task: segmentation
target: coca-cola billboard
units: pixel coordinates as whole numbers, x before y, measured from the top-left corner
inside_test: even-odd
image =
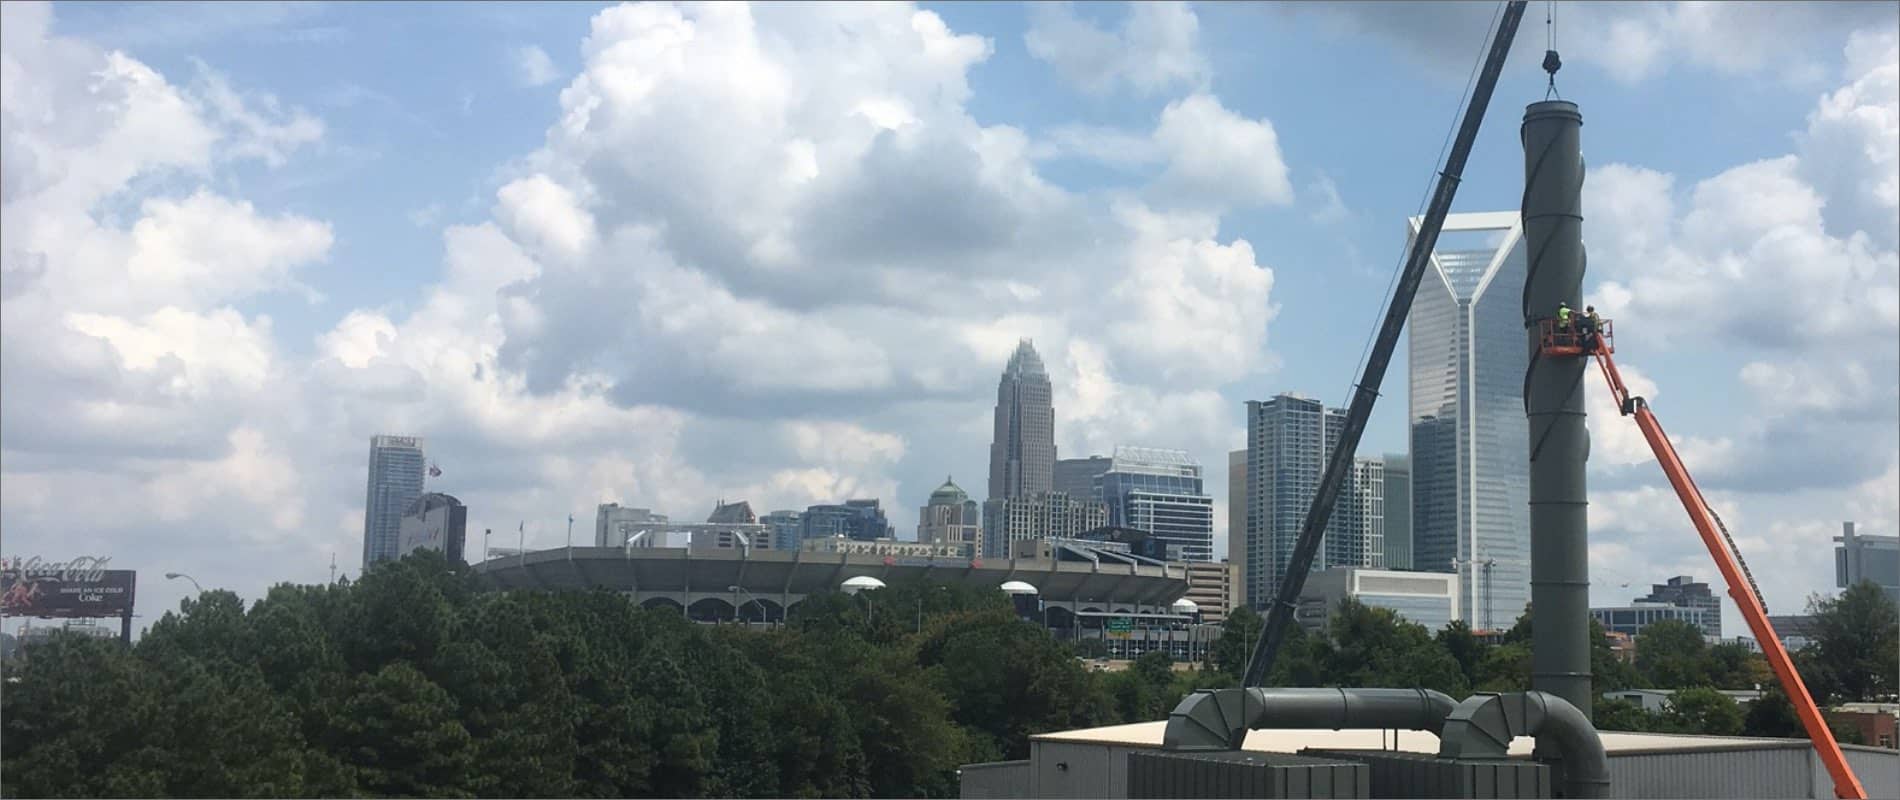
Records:
[[[136,571],[107,569],[110,557],[79,557],[64,562],[33,558],[0,560],[0,616],[78,618],[130,616],[135,605]]]

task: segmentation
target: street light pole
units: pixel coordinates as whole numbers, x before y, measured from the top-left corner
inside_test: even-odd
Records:
[[[188,575],[181,573],[173,572],[169,572],[164,575],[169,580],[173,580],[182,578],[190,582],[198,592],[199,594],[203,594],[204,590],[195,579]]]

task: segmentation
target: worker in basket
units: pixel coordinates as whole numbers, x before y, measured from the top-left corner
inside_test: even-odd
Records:
[[[1593,305],[1587,305],[1580,321],[1579,326],[1582,338],[1582,346],[1585,353],[1594,352],[1602,327],[1601,318],[1595,310]]]
[[[1569,340],[1574,340],[1575,331],[1572,326],[1572,312],[1566,301],[1560,301],[1556,317],[1555,340],[1559,343]]]

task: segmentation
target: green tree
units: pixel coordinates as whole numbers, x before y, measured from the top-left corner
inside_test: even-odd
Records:
[[[1710,685],[1727,689],[1750,689],[1773,682],[1773,678],[1763,657],[1743,644],[1732,642],[1723,642],[1707,648],[1705,659],[1705,673]]]
[[[1263,626],[1263,619],[1249,607],[1242,606],[1234,608],[1222,623],[1220,636],[1210,649],[1210,661],[1214,667],[1236,679],[1241,678],[1244,674],[1254,646],[1260,637]]]
[[[360,787],[367,792],[383,795],[446,797],[470,796],[475,751],[471,737],[456,716],[455,703],[448,693],[406,662],[398,661],[369,674],[360,675],[339,719],[338,742],[343,760],[355,769]]]
[[[1611,642],[1600,621],[1592,617],[1590,621],[1592,685],[1596,693],[1600,695],[1605,692],[1634,688],[1639,679],[1634,667],[1616,656],[1611,646]]]
[[[1487,646],[1475,636],[1468,623],[1462,620],[1453,620],[1436,634],[1435,640],[1458,664],[1467,684],[1474,686],[1480,684],[1478,668],[1486,653]]]
[[[1844,590],[1837,598],[1810,598],[1809,611],[1815,618],[1814,654],[1810,663],[1822,666],[1821,674],[1814,677],[1810,685],[1829,701],[1870,701],[1900,693],[1895,682],[1900,680],[1900,613],[1881,588],[1870,582],[1862,582]]]
[[[1685,688],[1710,685],[1708,670],[1707,648],[1700,628],[1678,620],[1665,620],[1643,627],[1636,644],[1636,668],[1651,688]]]
[[[1041,628],[1021,621],[1005,610],[969,613],[928,630],[918,649],[918,662],[927,669],[931,682],[950,703],[952,719],[979,738],[979,745],[1006,758],[1026,758],[1029,736],[1043,732],[1098,725],[1111,719],[1108,699],[1097,681]]]
[[[1468,685],[1459,664],[1447,650],[1436,643],[1423,626],[1403,620],[1390,609],[1372,607],[1346,597],[1332,616],[1328,640],[1317,648],[1329,682],[1341,686],[1394,687],[1423,687],[1462,697],[1468,690]]]
[[[1744,715],[1734,700],[1715,689],[1706,687],[1692,687],[1675,692],[1671,696],[1664,717],[1678,732],[1724,736],[1740,734],[1743,729]]]
[[[1514,642],[1491,648],[1484,656],[1478,667],[1478,684],[1476,688],[1480,691],[1499,692],[1523,691],[1529,689],[1532,654],[1530,645],[1526,642]]]
[[[1764,689],[1763,694],[1751,703],[1743,721],[1743,734],[1749,736],[1783,738],[1806,738],[1806,734],[1786,694],[1776,685]]]
[[[1673,729],[1661,716],[1648,711],[1636,704],[1625,700],[1599,698],[1592,705],[1592,721],[1594,726],[1601,731],[1634,732],[1666,732]]]

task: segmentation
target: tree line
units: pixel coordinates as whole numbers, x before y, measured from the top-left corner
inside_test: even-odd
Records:
[[[643,611],[610,592],[484,592],[467,570],[426,552],[370,570],[356,582],[276,586],[247,608],[232,592],[208,591],[164,615],[132,647],[76,636],[53,636],[6,665],[0,701],[0,794],[7,796],[559,796],[954,797],[959,764],[1027,757],[1029,736],[1048,731],[1160,719],[1190,690],[1236,685],[1253,613],[1236,611],[1204,666],[1179,671],[1164,653],[1150,653],[1120,672],[1090,672],[1072,645],[1019,618],[1001,592],[913,583],[863,593],[816,595],[795,608],[784,626],[767,630],[693,624],[673,609]],[[1434,635],[1385,611],[1348,603],[1322,635],[1296,635],[1270,678],[1277,685],[1424,686],[1461,696],[1472,690],[1521,688],[1528,676],[1528,616],[1498,645],[1486,644],[1458,626]],[[1716,646],[1686,656],[1659,645],[1655,662],[1616,666],[1604,646],[1599,679],[1609,689],[1665,675],[1722,685],[1757,677],[1753,663]],[[1808,663],[1826,663],[1840,692],[1892,692],[1892,606],[1888,603],[1886,642],[1837,644]],[[1842,619],[1836,634],[1855,640],[1864,610],[1844,598],[1821,611]]]

